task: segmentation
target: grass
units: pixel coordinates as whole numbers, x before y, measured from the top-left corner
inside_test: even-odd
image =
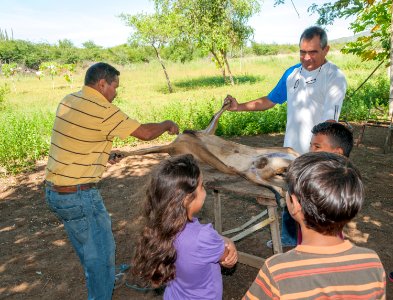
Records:
[[[239,102],[245,102],[267,94],[275,85],[286,68],[299,62],[296,54],[274,56],[237,58],[230,61],[236,84],[232,86],[224,82],[219,72],[208,58],[183,64],[179,63],[167,63],[167,68],[174,91],[171,95],[168,91],[165,78],[160,65],[156,62],[135,64],[123,67],[117,66],[121,73],[117,99],[115,103],[132,118],[142,122],[159,122],[165,119],[171,119],[178,123],[181,129],[201,129],[206,127],[212,116],[220,107],[226,95],[230,94],[237,98]],[[70,86],[62,77],[55,77],[53,81],[48,77],[39,79],[32,75],[18,75],[12,79],[0,77],[1,98],[0,115],[0,172],[4,174],[21,172],[32,166],[36,160],[47,155],[55,112],[58,103],[66,94],[76,91],[82,86],[85,70],[79,69],[74,78],[74,86]],[[241,135],[253,135],[262,133],[279,132],[285,130],[286,112],[286,105],[282,105],[265,112],[243,113],[225,113],[220,120],[217,134],[226,136]],[[369,83],[350,99],[345,100],[342,114],[349,120],[360,120],[366,117],[371,106],[386,106],[389,93],[389,84],[385,69],[381,68]],[[329,59],[338,65],[346,75],[349,87],[347,95],[351,94],[376,66],[376,62],[361,62],[357,57],[336,53],[329,54]],[[123,141],[117,140],[116,146],[128,144],[134,145],[139,142],[132,137]],[[160,138],[161,141],[174,139],[166,134]]]

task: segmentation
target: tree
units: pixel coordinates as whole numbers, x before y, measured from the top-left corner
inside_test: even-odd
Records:
[[[4,30],[4,32],[0,27],[0,41],[2,40],[4,41],[13,40],[13,31],[11,28],[11,35],[9,38],[7,31],[8,30]]]
[[[103,47],[98,45],[97,45],[93,42],[95,41],[90,40],[85,42],[81,45],[86,49],[100,49]]]
[[[62,74],[64,78],[69,84],[71,88],[73,87],[73,83],[74,79],[73,75],[75,71],[76,67],[76,65],[74,64],[66,64],[58,66],[61,74]]]
[[[323,26],[332,24],[336,18],[348,17],[354,15],[356,16],[356,20],[349,25],[354,33],[366,33],[366,35],[359,36],[354,42],[350,42],[344,47],[343,52],[348,53],[352,53],[359,56],[364,60],[375,60],[382,61],[388,59],[390,55],[390,42],[391,12],[392,0],[340,0],[333,3],[326,3],[321,6],[314,4],[309,8],[309,12],[314,13],[318,13],[319,17],[317,23]]]
[[[258,0],[155,0],[156,8],[164,13],[173,13],[178,16],[179,24],[179,31],[183,33],[183,38],[190,43],[194,43],[206,52],[210,52],[213,56],[213,60],[221,70],[225,81],[226,79],[226,69],[228,72],[231,84],[235,84],[234,83],[227,56],[231,48],[242,47],[253,33],[253,29],[246,23],[252,15],[259,11],[260,7]]]
[[[358,37],[355,41],[347,43],[342,50],[345,53],[352,53],[359,56],[363,60],[374,60],[381,61],[390,60],[390,84],[389,115],[392,116],[393,110],[393,104],[392,100],[393,96],[393,69],[392,60],[393,56],[391,42],[391,37],[392,31],[391,22],[393,17],[392,12],[392,0],[341,0],[334,3],[327,3],[321,6],[314,5],[309,8],[309,12],[317,12],[319,15],[318,24],[323,25],[332,24],[336,18],[345,17],[355,14],[357,18],[350,26],[354,33],[368,32],[367,35]]]
[[[67,39],[63,39],[58,41],[58,47],[57,52],[59,60],[64,63],[69,64],[73,64],[77,63],[80,59],[77,49],[71,41]]]
[[[392,0],[340,0],[333,2],[328,2],[322,5],[318,5],[314,4],[307,10],[312,13],[317,13],[319,16],[317,23],[322,26],[327,25],[332,25],[335,19],[340,18],[344,18],[355,15],[356,19],[350,24],[350,28],[356,33],[367,33],[358,37],[355,41],[347,43],[341,51],[345,53],[352,53],[358,56],[363,60],[376,60],[381,62],[390,60],[390,79],[391,85],[390,89],[389,110],[390,117],[393,112],[393,104],[392,100],[393,96],[393,70],[392,61],[393,57],[391,35],[392,37],[392,29],[391,24],[393,19],[392,10]],[[282,4],[286,0],[275,0],[275,4]]]
[[[179,35],[177,21],[177,16],[173,14],[164,14],[157,12],[151,15],[145,14],[130,15],[128,14],[121,14],[120,17],[125,21],[127,25],[132,27],[134,31],[130,39],[132,42],[144,45],[150,45],[154,50],[156,56],[161,65],[166,78],[169,92],[172,93],[173,91],[169,76],[160,52],[163,46],[167,45]]]
[[[389,115],[391,119],[393,116],[393,62],[393,37],[392,39],[393,33],[393,28],[391,25],[391,31],[390,50],[390,88],[389,107]],[[393,21],[393,8],[391,14],[391,24]]]
[[[82,59],[94,61],[98,61],[102,60],[102,52],[103,54],[102,47],[100,46],[95,44],[93,41],[89,40],[90,41],[87,41],[82,44],[83,48],[84,49],[81,49],[82,54],[80,55]]]
[[[52,89],[56,88],[55,87],[54,82],[54,77],[58,75],[61,67],[57,62],[53,61],[48,61],[50,62],[43,62],[39,67],[39,71],[43,73],[42,74],[48,75],[51,77],[52,83]]]

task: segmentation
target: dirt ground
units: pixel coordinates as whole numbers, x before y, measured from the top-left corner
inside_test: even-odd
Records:
[[[63,227],[47,208],[44,199],[43,186],[45,161],[37,163],[35,171],[14,177],[0,178],[0,299],[86,299],[86,290],[82,270],[77,257],[66,237]],[[393,246],[392,242],[393,216],[393,152],[382,154],[382,148],[387,129],[368,127],[362,144],[353,150],[351,158],[361,171],[367,187],[367,196],[365,204],[361,212],[345,230],[345,235],[355,244],[373,249],[379,254],[387,273],[393,271]],[[140,210],[143,197],[143,187],[150,169],[167,155],[156,154],[139,157],[128,156],[119,163],[108,167],[100,186],[106,206],[112,217],[114,234],[117,246],[117,263],[130,263],[140,220]],[[262,206],[252,201],[229,195],[223,197],[223,230],[238,226],[263,210]],[[224,299],[240,299],[252,282],[257,273],[257,269],[240,264],[230,274],[223,274],[224,290]],[[272,255],[272,251],[264,245],[269,238],[269,229],[264,229],[236,243],[237,249],[265,257]],[[233,138],[236,142],[258,147],[282,145],[284,135],[261,135],[257,136]],[[113,299],[161,299],[162,295],[159,291],[141,292],[122,286],[114,292]],[[204,207],[199,216],[202,223],[214,222],[212,196],[209,192]],[[393,297],[393,283],[387,281],[387,298]],[[358,137],[359,125],[352,124],[355,129],[354,136]],[[125,152],[129,149],[119,149]]]

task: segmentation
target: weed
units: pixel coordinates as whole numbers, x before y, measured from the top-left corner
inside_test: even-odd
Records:
[[[6,107],[6,95],[10,93],[10,89],[7,83],[6,83],[1,87],[0,88],[0,111],[5,109]]]

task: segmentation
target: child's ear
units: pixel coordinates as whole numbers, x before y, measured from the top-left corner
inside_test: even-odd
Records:
[[[341,147],[337,147],[332,151],[337,154],[344,155],[344,151]]]
[[[300,203],[299,202],[297,197],[293,194],[291,196],[292,201],[291,214],[292,215],[294,216],[300,212],[302,212],[302,208]]]

